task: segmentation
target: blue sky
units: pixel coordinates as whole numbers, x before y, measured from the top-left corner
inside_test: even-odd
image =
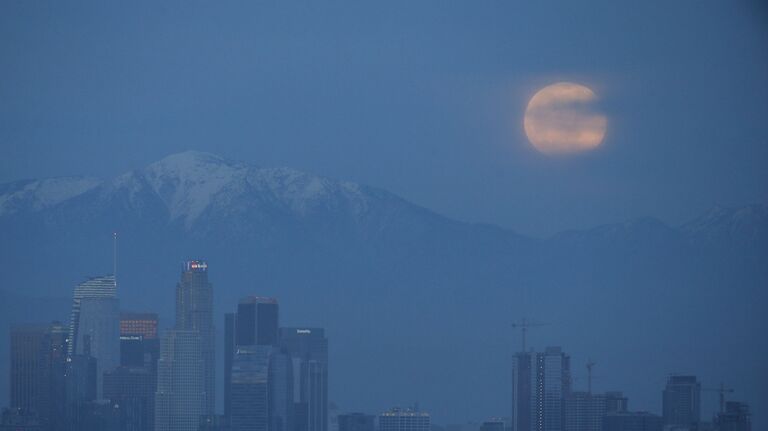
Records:
[[[63,175],[110,176],[142,166],[174,152],[196,149],[265,166],[287,166],[382,187],[444,214],[461,220],[491,222],[536,236],[650,215],[673,224],[683,222],[715,204],[736,205],[768,201],[768,10],[757,1],[617,2],[613,1],[475,2],[122,2],[41,2],[7,1],[0,6],[0,181]],[[522,132],[522,116],[527,100],[539,87],[564,79],[592,87],[609,122],[605,144],[589,154],[551,158],[533,151]]]

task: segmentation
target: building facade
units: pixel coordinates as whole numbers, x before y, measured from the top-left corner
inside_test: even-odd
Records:
[[[696,376],[673,375],[668,378],[666,386],[663,392],[663,415],[664,425],[672,429],[676,428],[681,429],[695,429],[698,425],[700,421],[700,400],[701,386],[696,377]]]
[[[184,262],[182,269],[181,278],[176,288],[176,322],[175,329],[183,331],[197,331],[200,340],[199,347],[203,363],[204,406],[206,415],[213,415],[215,411],[215,330],[213,320],[213,288],[208,279],[208,262],[198,260]]]

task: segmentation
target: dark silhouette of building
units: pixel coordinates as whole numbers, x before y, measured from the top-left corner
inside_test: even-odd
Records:
[[[512,366],[512,394],[511,427],[512,431],[531,431],[532,422],[531,415],[533,410],[532,407],[533,360],[533,353],[529,352],[519,352],[513,357]]]
[[[0,431],[45,431],[45,427],[40,419],[37,415],[22,409],[14,408],[7,409],[4,409],[0,418]]]
[[[277,300],[273,298],[250,296],[240,300],[238,304],[235,325],[235,345],[263,345],[278,346],[279,310],[279,306]]]
[[[65,397],[65,380],[67,361],[67,348],[68,328],[57,321],[47,325],[17,325],[11,328],[11,355],[10,378],[11,412],[23,412],[25,416],[34,415],[47,429],[54,430],[62,429],[63,419],[66,413],[64,401]]]
[[[231,401],[229,424],[233,431],[269,431],[269,425],[270,396],[269,379],[270,358],[274,347],[267,345],[245,345],[236,347],[231,370],[231,386],[230,391]]]
[[[200,353],[203,361],[204,414],[209,415],[215,414],[215,330],[213,322],[213,290],[212,285],[208,280],[208,262],[197,260],[184,262],[181,274],[181,279],[176,288],[176,324],[175,329],[183,331],[198,331]],[[185,337],[189,336],[190,332],[185,332]]]
[[[692,429],[696,429],[700,421],[700,398],[701,386],[695,376],[673,375],[668,378],[666,386],[663,392],[663,417],[664,425],[670,428]]]
[[[751,431],[751,413],[747,404],[740,402],[729,401],[725,403],[725,407],[724,411],[719,413],[715,420],[716,429],[719,431]]]
[[[662,431],[663,427],[663,421],[661,417],[647,412],[628,412],[615,412],[607,413],[604,419],[603,426],[603,431]]]
[[[126,367],[140,367],[149,366],[154,372],[156,369],[156,363],[159,356],[158,317],[156,313],[121,313],[120,318],[120,365]]]
[[[628,399],[622,392],[616,391],[610,391],[605,393],[606,403],[606,413],[622,412],[626,412],[628,409]]]
[[[104,376],[104,397],[119,407],[115,413],[119,417],[120,431],[131,431],[154,430],[154,403],[157,379],[154,373],[154,368],[142,366],[138,367],[121,366],[111,371],[106,372]]]
[[[606,414],[606,396],[602,394],[594,394],[587,392],[571,392],[565,396],[565,412],[564,427],[565,431],[601,431],[603,427],[603,421]]]
[[[420,411],[416,409],[409,409],[403,410],[399,408],[393,408],[379,415],[379,431],[431,431],[431,418],[429,413]]]
[[[224,418],[228,426],[231,415],[231,373],[233,360],[235,352],[235,313],[225,313],[224,334],[224,389]]]
[[[155,431],[194,431],[199,427],[200,417],[206,414],[205,361],[201,351],[201,337],[198,330],[167,330],[161,338],[160,358],[158,362],[158,370],[157,389],[155,397]]]
[[[297,390],[294,394],[294,431],[328,431],[328,399],[327,395],[328,375],[328,342],[323,328],[312,328],[294,327],[292,328],[280,328],[280,343],[282,351],[290,355],[294,363],[293,376]]]
[[[338,431],[375,431],[375,416],[362,413],[350,413],[348,414],[340,414],[338,417]]]
[[[228,424],[225,416],[219,415],[205,415],[201,417],[199,426],[198,431],[230,431],[230,428]]]

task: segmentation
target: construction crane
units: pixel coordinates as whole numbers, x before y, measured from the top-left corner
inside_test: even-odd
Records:
[[[720,383],[719,387],[711,388],[701,388],[705,391],[718,392],[719,398],[720,413],[725,413],[725,393],[733,393],[734,389],[725,387],[724,383]]]
[[[518,322],[513,322],[511,326],[514,329],[520,328],[522,333],[522,352],[526,352],[527,331],[529,328],[545,326],[549,324],[545,323],[539,323],[529,322],[525,317]]]

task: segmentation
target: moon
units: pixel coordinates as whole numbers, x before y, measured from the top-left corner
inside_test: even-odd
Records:
[[[546,86],[535,93],[528,103],[524,118],[524,130],[531,144],[540,152],[549,155],[577,153],[596,149],[603,141],[607,126],[607,117],[596,110],[594,106],[597,99],[596,94],[586,86],[569,82],[559,82]]]

